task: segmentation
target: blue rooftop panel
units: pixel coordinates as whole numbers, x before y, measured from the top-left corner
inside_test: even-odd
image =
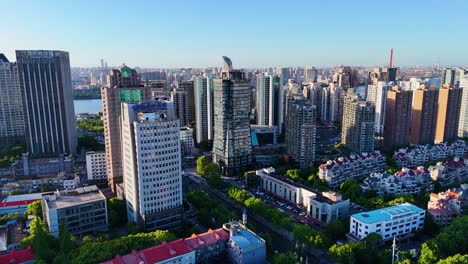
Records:
[[[417,214],[425,210],[409,203],[403,203],[398,205],[397,205],[372,211],[353,214],[352,217],[361,222],[369,224],[378,222],[387,221],[400,218],[409,215],[413,214]]]

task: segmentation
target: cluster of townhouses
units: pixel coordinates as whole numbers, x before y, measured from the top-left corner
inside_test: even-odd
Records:
[[[468,199],[468,184],[461,184],[460,188],[448,189],[447,191],[436,194],[437,193],[430,193],[430,199],[428,203],[428,211],[431,216],[436,224],[441,226],[449,224],[454,216],[463,215],[463,207],[467,205]]]
[[[458,140],[451,144],[445,143],[441,143],[433,145],[417,145],[414,147],[400,149],[394,153],[393,158],[400,167],[409,167],[420,166],[427,162],[440,159],[445,159],[451,156],[455,156],[462,157],[467,153],[467,147],[464,141]]]
[[[451,185],[456,182],[463,182],[468,179],[468,158],[463,158],[455,157],[454,159],[446,162],[439,162],[435,165],[428,168],[430,174],[432,179],[439,182],[443,186]]]
[[[383,171],[386,166],[386,156],[379,151],[375,151],[368,153],[363,153],[356,155],[352,155],[348,157],[341,157],[335,160],[329,160],[325,163],[319,166],[319,175],[320,179],[324,179],[330,187],[335,188],[339,187],[340,184],[349,178],[355,178],[368,176],[371,173]]]
[[[412,170],[407,168],[403,168],[394,174],[390,174],[385,172],[379,172],[371,173],[364,181],[361,185],[362,191],[367,191],[376,190],[378,195],[386,195],[409,194],[419,194],[422,190],[433,191],[433,182],[428,170],[425,168],[420,166]]]

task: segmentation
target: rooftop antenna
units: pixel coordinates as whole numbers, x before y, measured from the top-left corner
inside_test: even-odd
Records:
[[[393,64],[392,65],[393,57],[393,48],[391,48],[390,55],[390,59],[389,68],[392,68]]]

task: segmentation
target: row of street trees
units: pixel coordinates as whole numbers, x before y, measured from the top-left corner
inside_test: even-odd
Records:
[[[270,206],[265,203],[261,200],[248,194],[248,192],[244,190],[234,186],[230,186],[227,191],[228,197],[240,204],[246,207],[254,213],[262,217],[271,223],[275,226],[291,231],[293,230],[293,224],[289,219],[287,214],[278,210],[278,209]]]
[[[196,164],[196,172],[200,175],[206,179],[209,186],[218,189],[222,189],[225,185],[222,179],[221,178],[221,170],[219,166],[218,165],[211,162],[204,156],[202,156],[197,159]]]

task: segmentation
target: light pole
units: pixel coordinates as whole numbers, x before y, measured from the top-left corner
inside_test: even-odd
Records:
[[[392,251],[392,264],[394,264],[395,255],[396,247],[396,240],[395,236],[393,240]]]

